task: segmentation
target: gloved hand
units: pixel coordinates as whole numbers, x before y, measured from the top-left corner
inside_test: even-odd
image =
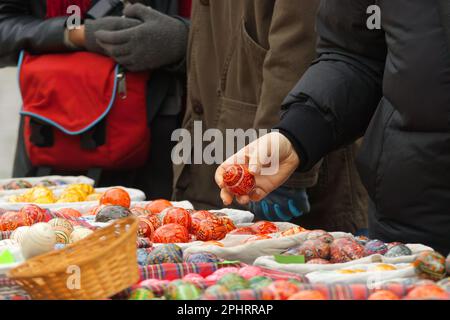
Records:
[[[106,51],[97,43],[97,39],[95,35],[96,32],[102,30],[104,31],[115,32],[128,29],[140,25],[142,22],[136,19],[121,17],[106,17],[94,20],[87,19],[84,24],[85,32],[85,48],[88,50],[86,51],[107,55]]]
[[[310,205],[308,200],[308,196],[305,189],[295,189],[284,187],[280,187],[271,193],[265,198],[259,202],[250,202],[250,210],[255,214],[258,219],[273,221],[290,221],[295,218],[297,218],[310,211]]]
[[[112,57],[119,63],[130,71],[140,71],[154,69],[176,63],[182,60],[186,53],[188,33],[188,29],[182,21],[171,17],[138,3],[126,6],[124,10],[125,17],[140,19],[143,23],[133,28],[119,31],[106,31],[100,30],[95,33],[98,44]]]

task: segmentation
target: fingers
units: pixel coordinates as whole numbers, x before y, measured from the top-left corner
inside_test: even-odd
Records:
[[[126,56],[131,54],[131,47],[127,45],[113,45],[101,42],[102,41],[97,41],[98,45],[104,49],[106,53],[107,52],[109,56],[113,57],[117,60],[118,58]],[[116,61],[122,64],[123,61]]]
[[[222,164],[221,167],[220,165],[216,171],[215,176],[215,181],[219,188],[223,189],[225,186],[223,180],[223,175],[225,171],[225,168]]]
[[[106,18],[102,18],[100,30],[113,31],[121,30],[126,29],[132,28],[141,24],[143,23],[140,20],[136,19],[120,17],[104,17]]]
[[[228,206],[232,204],[233,200],[233,195],[230,193],[225,189],[221,189],[220,196],[225,206]]]
[[[136,3],[136,4],[125,6],[124,10],[123,12],[126,17],[140,19],[138,20],[144,21],[150,18],[155,15],[156,12],[154,12],[155,10],[140,3]]]

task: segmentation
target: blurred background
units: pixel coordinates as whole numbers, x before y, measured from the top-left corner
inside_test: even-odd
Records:
[[[17,83],[17,73],[16,68],[7,68],[5,69],[0,69],[0,178],[7,178],[11,176],[18,128],[19,118],[19,111],[21,103],[19,91]]]

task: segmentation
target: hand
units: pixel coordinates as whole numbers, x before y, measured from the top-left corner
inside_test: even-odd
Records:
[[[141,21],[134,19],[127,18],[121,17],[105,17],[100,19],[92,20],[86,20],[85,25],[81,28],[84,35],[85,40],[82,47],[85,47],[88,51],[97,53],[105,55],[108,55],[106,51],[98,44],[97,38],[95,34],[100,30],[114,33],[122,31],[140,25]],[[74,41],[73,43],[77,45]]]
[[[68,31],[69,39],[70,42],[74,45],[79,48],[85,48],[85,26],[83,25],[78,28],[72,29]]]
[[[108,31],[102,30],[95,33],[99,45],[112,57],[119,63],[131,71],[140,71],[154,69],[181,61],[186,53],[188,33],[188,29],[182,21],[163,14],[151,8],[138,3],[126,6],[124,10],[125,16],[129,18],[136,18],[142,22],[140,25],[129,29],[117,31]]]
[[[249,171],[255,175],[256,186],[250,195],[240,196],[236,198],[239,203],[243,205],[247,204],[251,201],[260,201],[273,191],[283,184],[292,174],[300,164],[300,160],[291,143],[285,136],[279,133],[274,132],[266,135],[254,141],[224,162],[217,170],[215,176],[216,182],[221,189],[221,197],[225,205],[230,205],[233,200],[233,196],[226,188],[223,181],[223,174],[226,168],[234,164],[239,163],[248,165]]]
[[[310,211],[310,204],[308,200],[308,196],[305,189],[295,189],[284,187],[280,187],[272,192],[264,199],[259,202],[251,202],[250,205],[251,210],[259,220],[278,221],[290,221],[295,218],[297,218]]]

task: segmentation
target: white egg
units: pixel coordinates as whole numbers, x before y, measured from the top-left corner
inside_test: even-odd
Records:
[[[56,243],[56,236],[54,231],[51,226],[47,223],[37,223],[29,228],[25,234],[22,241],[22,251],[25,258],[27,259],[53,250]]]
[[[10,238],[11,240],[15,240],[16,241],[20,244],[22,243],[25,233],[28,232],[29,226],[22,226],[13,231]]]

